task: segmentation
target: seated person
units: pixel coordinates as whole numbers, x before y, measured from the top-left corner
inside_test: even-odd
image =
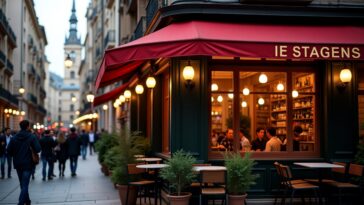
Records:
[[[244,129],[240,129],[239,136],[240,137],[241,151],[245,152],[249,152],[251,149],[251,145],[249,140],[246,136],[245,138],[244,132]]]
[[[282,141],[276,136],[276,129],[272,127],[268,127],[266,131],[268,139],[269,139],[267,143],[266,142],[265,150],[266,152],[279,151],[281,150]]]
[[[233,143],[234,139],[233,135],[233,131],[232,129],[228,129],[225,136],[221,141],[220,145],[221,145],[226,149],[224,150],[232,151],[233,149]]]
[[[264,128],[260,127],[259,126],[256,130],[256,137],[252,142],[252,150],[257,151],[264,151],[265,149],[266,144],[267,140],[264,135],[265,135],[265,133]]]
[[[303,131],[302,127],[297,125],[296,127],[295,125],[293,132],[294,130],[293,143],[293,151],[300,151],[300,143],[299,143],[301,139],[301,134]]]

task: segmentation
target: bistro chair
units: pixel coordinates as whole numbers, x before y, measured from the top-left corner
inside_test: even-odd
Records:
[[[362,203],[363,201],[362,197],[363,191],[363,187],[364,181],[363,176],[364,166],[362,165],[353,164],[351,163],[349,167],[348,176],[349,174],[348,182],[341,182],[337,181],[325,183],[327,185],[331,188],[337,190],[338,201],[340,205],[342,202],[342,196],[358,196],[358,200]],[[345,194],[342,192],[346,191]]]
[[[199,188],[200,187],[200,183],[197,179],[197,181],[192,182],[190,185],[191,188],[195,188],[195,187]],[[201,166],[210,166],[212,165],[207,163],[204,163],[200,164],[195,164],[191,165],[194,167]]]
[[[202,205],[202,202],[206,199],[208,203],[208,197],[220,197],[222,200],[222,204],[225,204],[226,194],[226,170],[203,170],[201,171],[200,172],[200,205]],[[213,199],[213,205],[214,203],[215,199],[214,201]]]
[[[281,194],[281,203],[284,203],[285,201],[285,194],[283,194],[283,191],[285,188],[286,187],[282,172],[281,165],[278,161],[274,162],[274,166],[277,172],[278,178],[278,195],[276,195],[275,199],[274,204],[277,204],[278,199]],[[296,180],[291,180],[290,183],[293,184],[305,183],[305,181],[300,179],[294,179]]]
[[[127,189],[126,204],[128,204],[129,192],[129,188],[133,186],[137,188],[137,196],[140,197],[140,204],[142,204],[141,201],[142,196],[142,191],[144,191],[144,192],[145,202],[146,200],[147,195],[148,195],[149,203],[150,204],[151,204],[150,200],[150,196],[148,194],[150,191],[152,189],[155,187],[155,181],[143,179],[145,173],[146,174],[147,173],[146,169],[136,168],[137,164],[128,164],[127,167],[127,181],[128,179]],[[155,194],[155,189],[154,192]]]
[[[294,180],[289,166],[287,166],[280,164],[280,171],[282,175],[282,183],[284,187],[284,193],[286,196],[289,192],[290,194],[290,204],[292,204],[296,192],[307,192],[312,191],[315,197],[316,204],[318,201],[318,191],[319,187],[310,183],[306,182],[302,181],[304,182],[296,183],[299,181]],[[282,201],[282,203],[285,203],[285,196]],[[304,204],[304,199],[302,196],[302,200]]]

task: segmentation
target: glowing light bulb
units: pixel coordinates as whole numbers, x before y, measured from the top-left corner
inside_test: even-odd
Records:
[[[245,101],[244,100],[241,104],[241,106],[245,108],[246,106],[247,108],[247,102]]]
[[[244,88],[243,91],[243,95],[249,95],[250,94],[250,90],[248,88]]]
[[[259,106],[260,105],[264,105],[265,101],[263,98],[259,98],[258,101]]]
[[[218,89],[218,85],[215,83],[214,82],[211,86],[211,91],[217,91]]]
[[[280,82],[277,86],[277,90],[279,91],[283,91],[284,89],[284,85],[281,83]]]
[[[263,73],[259,76],[259,82],[262,83],[267,83],[268,79],[267,75]]]
[[[292,97],[295,98],[299,96],[299,94],[297,90],[293,90],[292,93]]]
[[[218,95],[217,101],[221,103],[223,101],[223,97],[220,95],[219,97]]]

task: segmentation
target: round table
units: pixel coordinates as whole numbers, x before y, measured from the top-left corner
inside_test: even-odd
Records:
[[[137,168],[153,169],[159,169],[164,168],[170,166],[166,164],[142,164],[140,165],[136,165]]]
[[[160,158],[146,157],[141,157],[143,158],[139,158],[135,159],[138,161],[153,162],[162,161],[162,159]]]
[[[198,172],[203,171],[217,171],[226,170],[226,167],[224,166],[195,166],[194,165],[193,170]]]

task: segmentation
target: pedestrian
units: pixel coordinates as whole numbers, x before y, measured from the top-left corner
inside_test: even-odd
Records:
[[[23,120],[19,123],[21,130],[11,139],[7,149],[8,154],[13,157],[13,164],[15,169],[16,169],[20,184],[21,191],[20,192],[18,205],[30,205],[31,201],[29,195],[28,190],[31,174],[35,166],[32,156],[32,152],[39,153],[41,150],[40,144],[34,135],[29,132],[30,125],[29,121]]]
[[[5,163],[7,163],[7,174],[8,178],[11,178],[12,159],[12,157],[7,153],[6,149],[8,146],[12,137],[13,137],[11,133],[11,129],[7,127],[8,128],[5,128],[1,136],[0,137],[0,152],[1,170],[1,179],[4,179],[5,175]]]
[[[77,167],[78,156],[80,155],[80,148],[82,143],[81,140],[76,133],[76,129],[73,127],[69,130],[71,130],[71,132],[67,137],[66,143],[68,150],[68,155],[70,159],[70,164],[71,176],[73,177],[77,175],[76,173]]]
[[[46,173],[47,163],[48,165],[48,180],[52,180],[53,178],[52,173],[53,175],[54,162],[56,161],[56,157],[54,152],[53,149],[57,144],[57,143],[53,138],[50,133],[50,130],[45,130],[44,133],[43,137],[41,138],[39,142],[42,150],[41,155],[42,167],[43,165],[42,174],[43,178],[41,179],[44,181],[46,180],[47,172]]]
[[[84,131],[86,130],[82,130],[81,137],[82,143],[81,147],[81,151],[82,159],[85,160],[86,158],[87,152],[87,148],[89,141],[89,135]]]
[[[55,150],[57,155],[59,172],[59,177],[64,177],[64,173],[66,165],[66,161],[68,158],[68,153],[66,141],[65,134],[64,132],[59,132],[58,136],[57,137],[57,143],[58,143]]]
[[[94,132],[91,130],[88,135],[89,135],[89,143],[90,155],[94,154],[93,153],[94,150],[95,152],[94,142],[95,144],[95,137],[96,137]]]

